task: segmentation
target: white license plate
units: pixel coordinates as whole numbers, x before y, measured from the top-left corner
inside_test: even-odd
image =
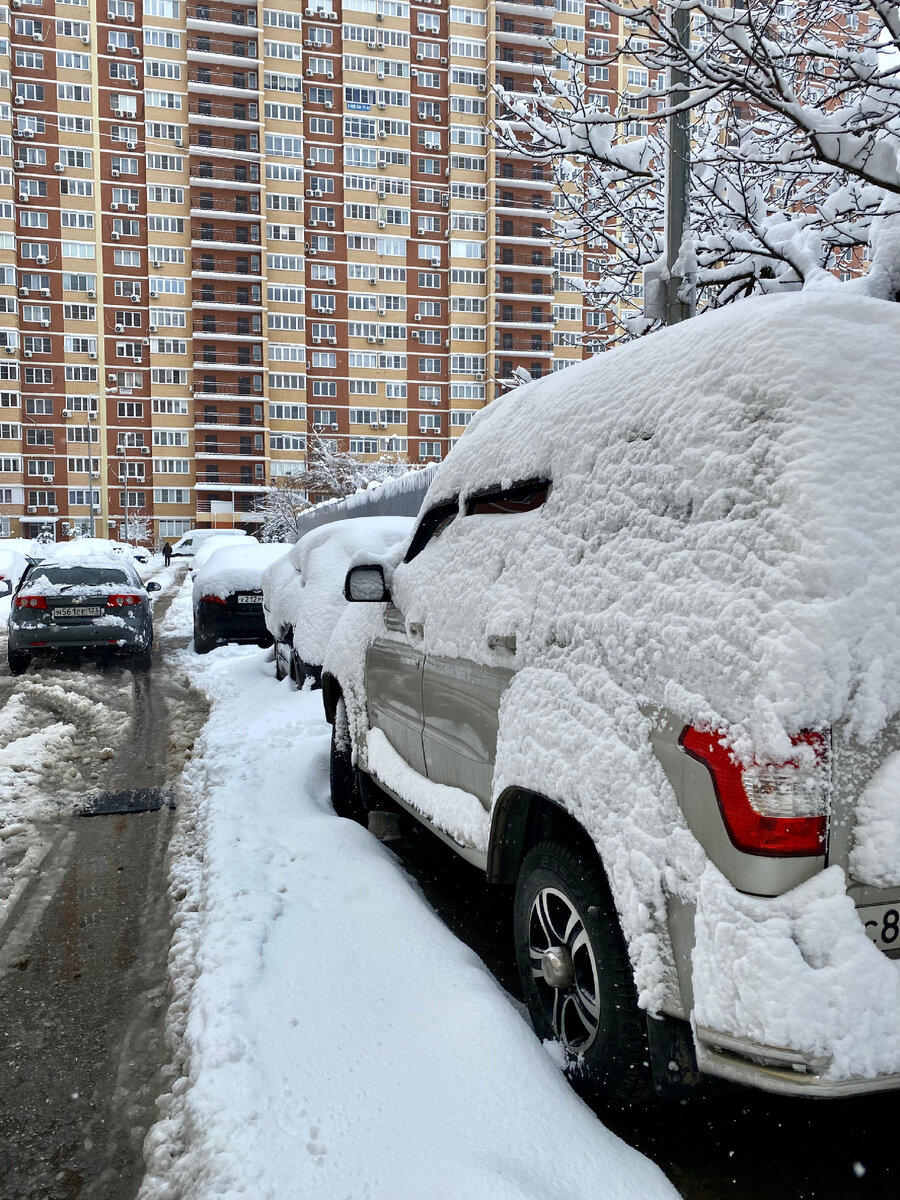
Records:
[[[252,595],[238,595],[237,600],[238,604],[260,604],[260,597]]]
[[[99,617],[103,615],[104,609],[98,606],[80,606],[78,607],[57,607],[53,609],[53,613],[54,617]]]
[[[881,905],[861,907],[858,912],[867,934],[880,949],[887,951],[895,950],[900,951],[900,901]]]

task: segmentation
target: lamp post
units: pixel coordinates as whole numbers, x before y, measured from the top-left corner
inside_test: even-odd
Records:
[[[89,519],[90,523],[89,532],[90,537],[95,536],[95,513],[94,494],[93,449],[94,443],[91,436],[92,432],[91,421],[96,419],[97,415],[89,407],[87,413],[88,431],[88,467]],[[100,461],[98,444],[98,467]]]

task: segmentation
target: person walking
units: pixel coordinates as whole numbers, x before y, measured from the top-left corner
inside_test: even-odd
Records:
[[[165,567],[169,567],[172,554],[172,547],[167,540],[162,547],[162,553],[164,560]]]

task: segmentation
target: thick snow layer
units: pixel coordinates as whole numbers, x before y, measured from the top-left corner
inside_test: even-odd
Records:
[[[298,692],[274,679],[274,666],[257,650],[227,646],[200,660],[182,652],[180,663],[212,700],[212,712],[182,783],[171,892],[178,898],[177,931],[170,956],[174,997],[169,1028],[180,1076],[160,1102],[162,1116],[147,1139],[148,1172],[140,1200],[335,1200],[338,1196],[380,1200],[533,1200],[632,1197],[636,1200],[676,1196],[657,1169],[606,1130],[574,1094],[522,1018],[477,958],[448,932],[388,851],[360,827],[335,817],[328,800],[328,733],[318,694]],[[189,630],[189,601],[167,617]]]
[[[355,562],[387,562],[408,537],[414,525],[412,517],[353,517],[319,527],[302,536],[284,559],[272,565],[263,577],[264,600],[267,610],[267,624],[274,637],[292,627],[294,647],[301,661],[315,665],[321,664],[333,629],[347,606],[343,593],[346,572]]]
[[[751,1039],[762,1045],[787,1046],[827,1060],[822,1073],[835,1079],[900,1072],[900,1039],[897,1035],[897,1014],[900,1009],[900,963],[887,958],[866,935],[851,898],[846,895],[844,872],[835,866],[780,897],[767,899],[737,893],[710,863],[700,881],[693,964],[696,999],[694,1017],[696,1024]]]
[[[195,549],[191,566],[192,571],[198,571],[218,549],[235,545],[233,531],[222,531],[211,535],[203,540]],[[252,541],[255,546],[259,544],[255,538],[247,538],[247,541]]]
[[[200,553],[195,557],[195,567],[193,577],[193,597],[196,604],[202,595],[210,593],[226,598],[240,591],[258,591],[261,587],[262,574],[267,567],[282,556],[288,547],[283,543],[259,543],[248,537],[237,544],[220,544],[214,547],[203,563],[199,563]],[[201,554],[209,545],[208,541],[201,549]]]
[[[863,790],[857,803],[856,822],[854,830],[854,842],[849,861],[851,875],[858,880],[880,887],[900,887],[900,752],[894,752],[887,757]]]

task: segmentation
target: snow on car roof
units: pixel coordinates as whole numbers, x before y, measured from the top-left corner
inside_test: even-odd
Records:
[[[348,563],[357,552],[363,549],[369,550],[376,555],[385,551],[398,541],[408,536],[414,524],[413,518],[400,516],[369,516],[344,519],[312,530],[299,539],[289,555],[296,568],[305,576],[311,555],[321,547],[327,545],[330,553],[341,556],[343,562]]]
[[[284,555],[289,548],[288,543],[260,543],[250,537],[234,545],[223,545],[216,549],[194,573],[194,598],[198,599],[202,590],[214,586],[218,595],[228,595],[240,589],[260,589],[262,574],[266,567]]]
[[[479,413],[436,474],[422,511],[457,495],[544,476],[553,482],[546,505],[526,518],[460,518],[441,535],[441,578],[416,559],[394,573],[407,619],[428,618],[427,651],[484,658],[485,634],[516,631],[524,661],[560,660],[583,681],[597,668],[639,698],[667,705],[688,720],[744,724],[738,752],[785,753],[787,733],[849,717],[855,734],[870,739],[900,707],[900,530],[893,507],[900,490],[900,429],[896,420],[896,364],[900,355],[900,306],[835,289],[749,300],[652,335],[509,393]],[[480,590],[465,646],[443,639],[441,617]],[[497,554],[499,541],[489,522],[506,522],[496,577],[487,582],[480,554]],[[504,629],[486,627],[502,612]]]

